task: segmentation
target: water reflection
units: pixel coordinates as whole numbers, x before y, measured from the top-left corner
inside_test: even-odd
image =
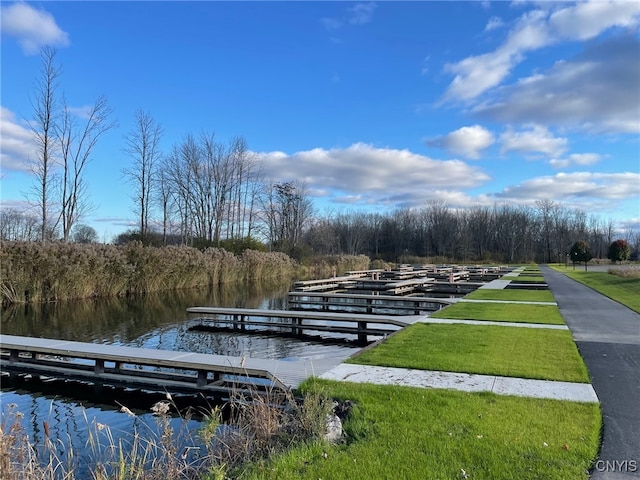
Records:
[[[212,332],[190,331],[186,308],[194,306],[211,306],[253,308],[286,309],[286,295],[292,285],[288,282],[256,285],[247,284],[215,289],[187,290],[137,297],[76,301],[42,305],[14,306],[1,310],[0,331],[5,334],[124,345],[158,349],[277,359],[300,357],[310,358],[347,357],[358,349],[346,344],[321,342],[316,339],[296,339],[262,335],[244,335],[237,332]],[[109,389],[64,382],[45,383],[2,377],[0,400],[3,415],[7,413],[7,406],[15,403],[15,409],[24,415],[21,422],[27,433],[40,446],[44,440],[43,421],[47,422],[53,435],[63,443],[77,451],[80,463],[92,455],[86,448],[91,426],[99,423],[109,426],[117,443],[119,436],[131,432],[136,422],[154,424],[148,408],[158,399],[122,389]],[[139,413],[138,417],[133,418],[119,411],[122,404]]]
[[[5,334],[52,338],[81,341],[97,341],[101,343],[115,342],[126,344],[164,324],[186,321],[186,308],[193,306],[213,306],[259,308],[286,308],[286,294],[290,287],[289,282],[258,285],[248,284],[224,286],[214,289],[192,289],[122,298],[83,300],[35,305],[13,305],[1,310],[1,331]]]

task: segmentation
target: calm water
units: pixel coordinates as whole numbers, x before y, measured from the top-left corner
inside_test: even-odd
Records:
[[[280,309],[286,309],[286,295],[291,286],[287,283],[267,286],[246,285],[216,290],[191,290],[150,295],[138,298],[114,299],[19,307],[2,310],[0,327],[3,334],[31,336],[181,351],[275,359],[297,358],[346,357],[355,352],[357,347],[343,344],[260,335],[247,335],[190,331],[186,308],[193,306],[214,306]],[[152,434],[155,422],[148,409],[164,395],[109,388],[98,389],[91,386],[67,382],[12,381],[3,376],[0,397],[4,419],[9,417],[9,409],[22,415],[21,423],[36,445],[44,445],[44,421],[48,426],[52,440],[72,445],[80,454],[80,462],[86,462],[91,453],[85,449],[90,433],[96,434],[96,424],[107,425],[116,439],[135,428],[139,430],[149,429]],[[181,408],[198,402],[188,397],[178,397]],[[133,417],[119,411],[124,404],[139,416]],[[176,431],[183,425],[181,419],[174,419]],[[191,427],[198,426],[195,420],[186,424]],[[200,407],[206,406],[208,401],[199,403]]]

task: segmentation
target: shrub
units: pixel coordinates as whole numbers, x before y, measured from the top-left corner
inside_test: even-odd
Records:
[[[577,262],[584,262],[585,266],[585,271],[587,268],[587,264],[593,257],[590,251],[590,248],[588,243],[584,241],[575,242],[570,251],[570,257],[574,263]]]
[[[629,259],[630,254],[631,250],[630,246],[627,241],[620,239],[611,243],[608,250],[608,254],[607,258],[614,262],[619,261],[623,261]]]

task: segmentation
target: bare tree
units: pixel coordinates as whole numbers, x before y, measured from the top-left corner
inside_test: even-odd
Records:
[[[57,121],[57,104],[56,93],[60,69],[55,63],[56,49],[49,47],[44,47],[41,52],[41,75],[37,82],[35,96],[32,100],[35,118],[27,123],[33,133],[37,147],[37,156],[30,165],[31,173],[36,177],[36,183],[33,189],[38,207],[41,225],[40,240],[45,242],[52,231],[49,215],[51,189],[53,181],[53,174],[55,146],[55,136]]]
[[[231,173],[232,177],[230,197],[227,219],[227,232],[229,237],[238,239],[250,236],[254,227],[255,213],[254,209],[260,186],[261,174],[259,165],[254,156],[249,152],[246,140],[242,137],[236,137],[231,142],[229,150]]]
[[[361,253],[367,233],[367,215],[361,212],[347,212],[338,214],[335,220],[334,227],[343,251],[351,255],[356,255]]]
[[[304,229],[311,219],[313,214],[313,205],[306,191],[304,184],[298,184],[291,182],[270,184],[265,190],[265,194],[262,199],[263,214],[268,227],[268,237],[271,243],[275,248],[288,253],[292,252],[299,244],[302,239]]]
[[[174,185],[171,179],[171,159],[173,152],[163,158],[160,166],[157,170],[156,187],[156,200],[160,207],[162,212],[162,239],[163,245],[167,245],[167,235],[171,220],[171,203],[175,193],[174,189]]]
[[[427,204],[424,210],[425,221],[428,227],[429,235],[431,239],[431,246],[433,254],[437,256],[448,256],[453,257],[455,252],[455,248],[457,241],[457,226],[458,220],[456,215],[450,209],[446,202],[439,200],[430,200]]]
[[[12,241],[34,241],[38,239],[39,235],[39,221],[36,216],[11,208],[9,209],[0,209],[0,239]]]
[[[156,165],[162,155],[159,146],[163,131],[160,124],[156,122],[149,112],[138,110],[135,114],[135,123],[133,128],[125,137],[126,144],[124,152],[132,158],[132,165],[128,168],[124,169],[123,173],[136,188],[134,199],[137,205],[139,218],[140,233],[143,243],[149,231],[149,219],[152,202],[151,198]]]
[[[86,196],[86,185],[84,179],[85,169],[90,160],[90,156],[100,136],[117,125],[110,118],[112,111],[108,104],[106,97],[100,96],[95,103],[86,113],[85,124],[78,127],[77,117],[74,116],[64,100],[63,105],[62,117],[58,131],[58,140],[60,148],[62,169],[60,183],[60,217],[62,222],[63,240],[68,243],[73,225],[89,211],[90,205]]]

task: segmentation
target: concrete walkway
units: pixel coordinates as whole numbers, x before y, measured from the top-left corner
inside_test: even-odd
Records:
[[[558,304],[561,313],[570,329],[591,376],[593,386],[600,400],[603,414],[603,435],[600,455],[591,478],[595,480],[627,480],[640,478],[640,314],[610,299],[550,268],[543,266],[541,270]]]
[[[483,326],[493,326],[512,327],[525,328],[542,329],[565,330],[569,330],[566,325],[543,324],[539,324],[520,322],[492,321],[478,320],[451,319],[441,318],[421,317],[411,322],[414,323],[445,324],[463,324]]]
[[[341,364],[319,376],[321,378],[330,380],[383,385],[393,385],[426,388],[433,388],[450,389],[471,392],[487,391],[502,395],[510,395],[539,398],[585,402],[599,402],[591,384],[553,381],[536,380],[497,376],[398,368],[347,364]]]
[[[463,298],[458,300],[458,303],[485,303],[508,304],[538,305],[555,306],[558,304],[556,302],[534,301],[528,301],[506,300],[499,300],[477,299],[469,299]]]

